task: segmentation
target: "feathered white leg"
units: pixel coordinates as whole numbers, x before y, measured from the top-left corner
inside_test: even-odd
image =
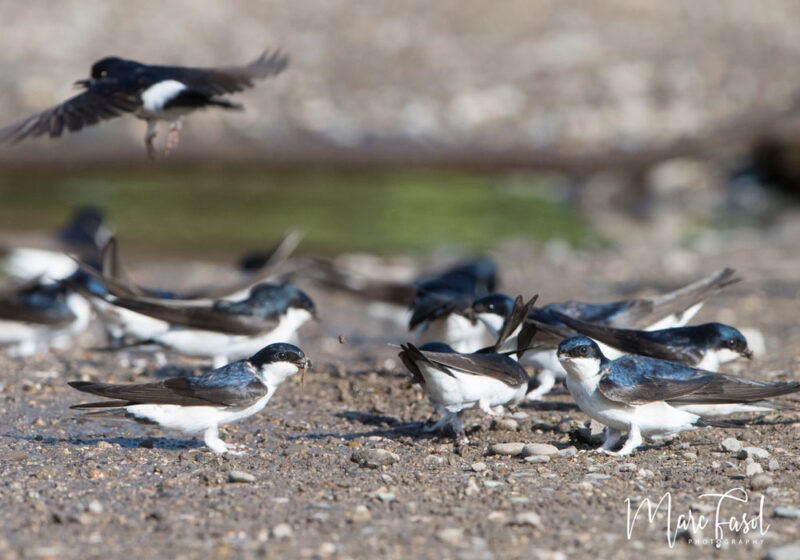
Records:
[[[526,394],[526,400],[540,400],[545,395],[549,393],[553,387],[556,381],[555,376],[550,370],[545,369],[536,377],[539,382],[539,386],[535,389]]]
[[[622,432],[619,430],[607,427],[605,429],[605,440],[601,447],[595,450],[596,452],[601,453],[607,452],[612,450],[612,449],[622,437]]]
[[[631,425],[627,440],[623,446],[618,452],[608,451],[603,451],[609,455],[622,456],[626,456],[631,454],[634,449],[635,449],[643,443],[643,439],[639,427],[636,425]]]
[[[233,455],[241,455],[243,452],[231,450],[219,437],[217,425],[207,429],[204,433],[204,443],[213,451],[219,454],[227,453]]]

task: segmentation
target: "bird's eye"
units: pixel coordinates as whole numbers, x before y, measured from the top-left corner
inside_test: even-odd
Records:
[[[107,75],[107,71],[104,70],[100,72],[100,76],[102,77],[106,77]]]
[[[729,339],[726,341],[726,345],[730,348],[735,348],[737,344],[737,342],[736,340],[732,338],[733,339]]]
[[[589,353],[589,348],[586,346],[581,346],[576,349],[578,355],[581,356],[585,356]]]

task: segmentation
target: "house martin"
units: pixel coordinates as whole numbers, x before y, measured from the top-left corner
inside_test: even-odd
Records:
[[[456,265],[438,276],[426,278],[417,282],[414,299],[411,308],[412,312],[409,322],[409,329],[415,332],[418,343],[445,342],[459,352],[473,352],[490,344],[496,334],[492,334],[476,317],[472,309],[473,302],[497,288],[497,267],[494,262],[487,258],[481,258]]]
[[[119,384],[73,381],[68,384],[77,390],[115,400],[73,405],[72,409],[93,411],[93,413],[120,414],[138,421],[157,424],[166,429],[178,430],[188,435],[202,433],[204,443],[216,453],[240,454],[219,438],[218,426],[246,418],[262,410],[283,381],[311,365],[299,347],[285,343],[272,343],[248,358],[234,362],[199,376],[171,378],[158,382],[138,384]]]
[[[52,240],[43,247],[19,247],[0,249],[5,273],[13,279],[25,281],[40,277],[42,282],[53,282],[64,279],[74,273],[78,267],[75,258],[97,267],[102,249],[111,237],[112,232],[104,213],[98,208],[91,206],[84,206],[75,209],[67,223],[57,231]]]
[[[288,66],[288,56],[277,51],[269,55],[265,53],[248,65],[210,68],[150,65],[113,56],[104,58],[93,64],[89,78],[76,81],[75,85],[86,90],[54,107],[0,130],[0,142],[15,142],[48,134],[51,138],[59,137],[65,129],[73,132],[126,113],[131,113],[147,122],[145,145],[149,158],[156,156],[153,141],[156,135],[156,122],[163,119],[170,123],[166,152],[177,146],[182,118],[195,110],[213,107],[225,109],[242,109],[240,105],[231,102],[220,96],[242,91],[253,86],[255,81],[279,74]]]
[[[576,334],[582,334],[595,340],[608,358],[613,359],[624,354],[635,354],[677,362],[708,371],[717,371],[720,365],[742,357],[752,359],[753,354],[744,335],[733,327],[718,322],[648,331],[643,330],[615,328],[583,321],[555,312],[554,316]]]
[[[98,315],[114,324],[125,336],[133,339],[133,346],[154,343],[186,355],[212,358],[217,366],[252,354],[259,348],[278,341],[295,341],[297,329],[316,315],[315,306],[307,294],[290,284],[261,283],[254,286],[241,299],[200,299],[184,300],[133,294],[117,290],[115,284],[107,283],[108,293],[102,296],[88,293],[98,307]]]
[[[62,283],[42,283],[37,280],[32,280],[25,283],[0,290],[0,345],[12,345],[12,353],[18,356],[27,356],[51,347],[63,347],[75,336],[85,331],[91,321],[91,310],[87,301],[81,296],[71,291]]]
[[[497,353],[497,349],[504,341],[504,337],[515,329],[525,317],[535,298],[525,307],[520,296],[516,301],[515,311],[511,315],[494,346],[472,353],[460,353],[444,342],[429,342],[418,347],[410,343],[401,346],[400,358],[404,365],[444,415],[428,431],[438,430],[450,424],[459,443],[468,443],[463,424],[459,416],[460,411],[476,405],[489,416],[503,415],[503,405],[514,406],[523,399],[527,391],[528,375],[518,362],[507,355]]]
[[[566,339],[559,344],[557,355],[567,373],[567,387],[581,410],[589,416],[606,426],[606,439],[599,451],[616,455],[628,455],[643,442],[643,437],[676,433],[708,426],[730,426],[725,423],[707,419],[690,409],[697,406],[756,403],[773,397],[800,391],[800,381],[770,383],[740,379],[726,375],[697,369],[679,363],[635,355],[625,355],[615,360],[608,360],[593,340],[582,335]],[[611,451],[625,432],[629,433],[620,451]]]
[[[533,347],[520,357],[520,362],[540,370],[536,380],[538,384],[528,395],[528,400],[536,400],[547,394],[557,382],[563,380],[566,374],[557,357],[555,351],[560,341],[577,333],[562,322],[560,317],[565,315],[582,321],[617,328],[630,328],[653,330],[683,326],[699,311],[706,299],[724,287],[739,281],[732,269],[726,268],[718,272],[671,292],[647,298],[637,298],[599,304],[570,301],[550,304],[532,309],[527,321],[534,325],[535,339],[525,341],[523,347]],[[496,332],[513,306],[513,299],[505,294],[490,294],[472,304],[474,313],[491,331]],[[516,343],[516,335],[512,335],[507,342],[507,346],[523,348]],[[523,324],[522,333],[526,332]]]

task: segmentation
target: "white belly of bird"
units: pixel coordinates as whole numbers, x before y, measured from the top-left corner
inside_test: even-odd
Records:
[[[11,344],[36,338],[39,334],[43,334],[45,331],[41,326],[28,323],[24,323],[13,321],[0,320],[0,344]]]
[[[472,352],[485,347],[493,343],[492,337],[486,325],[480,321],[473,322],[463,316],[451,313],[445,317],[439,318],[419,326],[417,333],[418,344],[424,344],[430,342],[445,342],[458,352]]]
[[[155,337],[158,342],[175,350],[180,353],[192,356],[205,357],[215,357],[223,355],[232,360],[250,357],[267,345],[278,342],[284,342],[293,343],[296,339],[296,331],[310,317],[310,313],[303,309],[290,309],[281,319],[278,326],[273,330],[257,335],[234,335],[212,331],[176,328],[171,329]]]
[[[62,252],[28,248],[19,248],[11,250],[5,260],[4,267],[6,274],[14,278],[26,280],[38,277],[51,282],[68,277],[77,270],[78,266],[75,260]]]
[[[274,393],[274,389],[270,388],[269,392],[255,403],[248,407],[235,409],[226,407],[204,406],[188,406],[153,404],[140,404],[124,407],[127,412],[138,418],[158,423],[163,428],[181,431],[186,434],[194,434],[215,426],[231,423],[248,417],[262,410]]]
[[[557,380],[561,380],[565,378],[567,374],[557,357],[557,353],[555,349],[544,349],[542,350],[530,350],[524,353],[521,359],[519,360],[521,364],[535,367],[540,369],[547,370],[553,373]]]
[[[675,405],[676,408],[703,417],[714,417],[725,416],[737,413],[757,413],[772,412],[772,408],[764,405],[740,403],[729,403],[725,404],[703,404],[681,405]]]
[[[466,374],[454,371],[454,378],[428,365],[420,364],[420,369],[425,379],[425,390],[434,402],[443,406],[451,412],[456,412],[473,406],[480,401],[487,403],[490,407],[517,403],[523,398],[527,390],[527,384],[517,387],[512,387],[494,378],[486,376]]]
[[[695,428],[694,423],[699,417],[686,411],[678,409],[662,401],[634,406],[612,401],[603,396],[597,388],[601,376],[596,376],[583,380],[577,379],[571,375],[567,375],[567,386],[571,394],[582,411],[590,417],[607,426],[625,432],[629,430],[632,425],[637,425],[644,436],[668,433],[672,433]]]
[[[152,339],[169,330],[170,326],[167,322],[144,315],[96,298],[92,302],[93,307],[111,333],[117,337],[131,337],[137,340],[145,340]]]
[[[147,119],[156,119],[174,121],[191,112],[192,108],[170,108],[165,110],[164,106],[186,89],[186,85],[176,80],[164,80],[151,86],[141,94],[142,106],[136,113],[136,117]]]

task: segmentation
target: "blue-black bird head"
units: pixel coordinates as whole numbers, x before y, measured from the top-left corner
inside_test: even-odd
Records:
[[[703,339],[707,348],[714,350],[729,350],[733,352],[749,359],[753,357],[753,352],[749,349],[747,340],[741,332],[735,328],[721,323],[709,323],[697,326],[699,338]]]
[[[105,218],[103,213],[99,208],[91,206],[85,206],[76,208],[69,222],[58,231],[58,238],[64,242],[74,246],[89,247],[98,249],[105,245],[110,235],[105,223]]]
[[[559,359],[570,358],[594,358],[605,362],[605,357],[596,342],[589,338],[581,335],[572,337],[564,340],[558,346],[557,354]]]
[[[473,309],[476,314],[492,314],[500,316],[504,319],[510,316],[514,306],[514,299],[505,294],[497,293],[493,293],[477,300],[473,304]]]
[[[287,284],[281,284],[264,283],[254,286],[251,290],[247,302],[263,307],[267,310],[271,311],[278,310],[286,310],[290,308],[303,309],[307,311],[314,317],[316,317],[316,311],[314,303],[308,295],[293,285]]]
[[[280,362],[285,362],[293,364],[302,369],[310,367],[310,363],[305,356],[302,350],[296,346],[288,343],[274,343],[267,346],[248,359],[250,363],[259,368],[268,364]]]
[[[443,353],[455,353],[456,351],[449,345],[443,342],[430,342],[419,346],[419,350],[424,351]]]
[[[127,76],[134,70],[142,65],[136,62],[112,56],[104,58],[94,63],[91,68],[90,78],[76,81],[74,85],[87,88],[95,81],[106,78],[118,78]]]

